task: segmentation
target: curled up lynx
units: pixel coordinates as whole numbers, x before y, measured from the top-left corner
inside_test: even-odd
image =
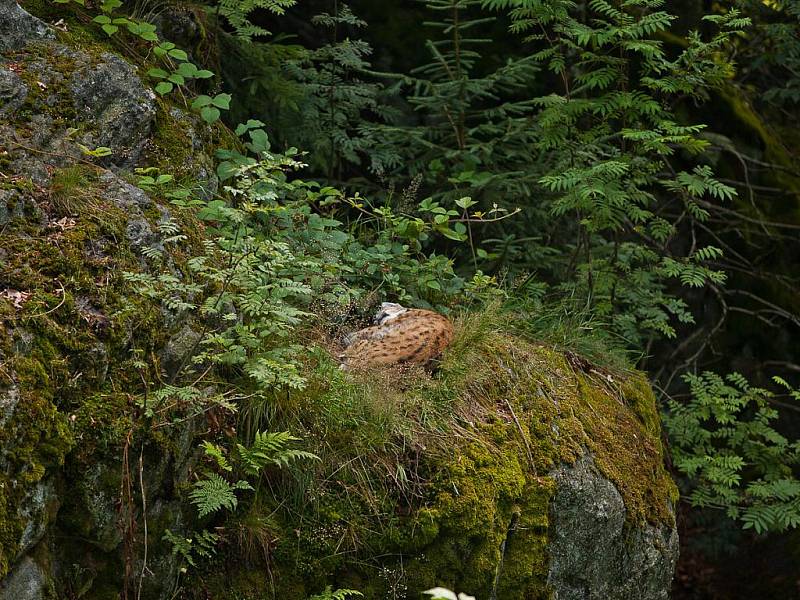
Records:
[[[340,355],[342,369],[348,369],[356,367],[385,366],[403,363],[410,363],[424,365],[439,356],[451,342],[454,334],[452,323],[444,316],[433,311],[421,309],[409,309],[394,303],[383,303],[375,317],[375,325],[352,333],[345,338],[346,350]]]

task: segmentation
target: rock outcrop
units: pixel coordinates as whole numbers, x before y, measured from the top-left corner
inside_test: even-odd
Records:
[[[41,20],[31,15],[20,7],[15,0],[0,0],[0,52],[12,51],[21,49],[32,39],[54,38],[52,30]]]
[[[632,600],[668,600],[670,587],[678,552],[678,539],[676,530],[668,524],[644,524],[637,528],[627,526],[624,500],[612,482],[601,474],[590,455],[584,455],[572,465],[563,465],[550,474],[557,484],[551,507],[550,541],[548,546],[551,562],[547,580],[553,590],[553,598],[559,600],[603,600],[609,598]]]

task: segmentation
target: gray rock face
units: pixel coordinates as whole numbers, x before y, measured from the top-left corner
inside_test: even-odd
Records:
[[[17,189],[0,189],[0,228],[21,218],[32,228],[39,226],[41,236],[48,222],[50,208],[43,193],[59,169],[84,160],[110,168],[92,180],[92,190],[127,213],[126,238],[110,232],[90,241],[85,248],[87,261],[96,258],[98,263],[124,245],[141,255],[143,268],[148,268],[144,256],[149,248],[163,248],[163,237],[153,219],[168,221],[171,212],[153,201],[144,190],[130,184],[117,173],[140,165],[141,153],[150,140],[157,110],[154,93],[143,85],[135,67],[113,54],[89,54],[76,45],[51,41],[54,36],[44,23],[25,12],[13,0],[0,0],[0,148],[4,153],[4,172],[26,181]],[[74,597],[92,597],[100,592],[88,591],[99,573],[118,577],[116,561],[122,555],[122,536],[118,527],[119,463],[115,455],[107,455],[66,482],[58,465],[48,463],[42,479],[25,482],[9,503],[9,515],[16,513],[19,537],[1,548],[10,569],[0,577],[0,600],[40,600],[62,597],[69,586],[80,584]],[[150,521],[190,535],[182,513],[183,507],[174,491],[178,483],[176,472],[185,481],[197,456],[193,423],[187,423],[177,434],[180,451],[146,456],[145,484]],[[99,341],[109,320],[91,294],[84,291],[72,293],[75,313],[85,329],[97,333],[98,343],[89,348],[91,366],[81,371],[82,380],[100,383],[108,376],[109,348]],[[153,531],[143,598],[170,598],[181,560]],[[6,457],[16,438],[8,431],[25,401],[25,390],[0,378],[0,469],[8,471]],[[173,113],[170,117],[181,121],[180,129],[189,137],[191,170],[216,181],[199,119],[193,114]],[[35,344],[34,334],[18,329],[14,332],[12,353],[26,355]],[[92,148],[108,146],[113,154],[105,158],[84,157],[78,143]],[[4,262],[6,249],[1,248],[0,265]],[[159,155],[165,163],[172,157]]]
[[[557,483],[557,490],[551,508],[551,539],[548,549],[552,560],[547,583],[552,587],[554,600],[668,600],[671,582],[678,554],[678,537],[675,527],[645,525],[640,528],[625,526],[626,512],[622,497],[613,484],[599,473],[591,457],[586,455],[573,465],[563,466],[551,473]]]
[[[155,94],[144,86],[133,66],[117,56],[109,53],[102,54],[100,62],[85,52],[51,41],[38,41],[36,58],[20,62],[27,75],[39,83],[29,90],[21,76],[3,66],[0,56],[0,116],[13,116],[14,111],[30,98],[32,115],[26,124],[25,130],[0,126],[0,144],[8,143],[15,151],[11,158],[15,170],[27,175],[38,185],[47,185],[46,165],[63,166],[82,155],[76,142],[93,149],[101,146],[111,148],[112,155],[96,161],[104,166],[131,168],[135,165],[149,139],[156,115]],[[75,128],[82,132],[79,137],[74,137],[67,128]],[[24,152],[23,145],[43,152]],[[0,9],[0,28],[6,25]]]
[[[0,389],[0,428],[4,426],[14,413],[16,407],[19,402],[20,396],[19,388],[15,385],[13,385],[9,388],[5,389]]]
[[[154,231],[142,211],[152,206],[153,202],[143,190],[126,182],[112,172],[108,171],[102,174],[100,180],[104,185],[104,196],[130,215],[126,227],[126,236],[132,248],[140,253],[149,248],[154,248],[163,251],[163,240],[161,235]],[[169,212],[162,207],[158,207],[163,219],[169,219]]]
[[[202,337],[201,333],[187,325],[169,339],[162,352],[162,366],[169,375],[173,374],[181,367],[189,354],[196,349],[198,344]]]
[[[23,197],[15,190],[0,190],[0,226],[4,225],[13,219],[22,217],[24,214],[24,209],[25,203]]]
[[[10,113],[21,106],[28,94],[28,90],[22,79],[15,72],[0,67],[0,117]]]
[[[187,166],[197,180],[198,185],[197,192],[203,200],[210,200],[219,191],[219,180],[215,171],[215,164],[203,150],[207,143],[198,130],[200,123],[196,116],[173,107],[169,113],[180,125],[191,145],[193,152]]]
[[[152,201],[142,189],[132,185],[110,172],[106,171],[101,175],[100,180],[104,185],[105,196],[116,204],[120,208],[138,213],[152,205]]]
[[[74,491],[81,499],[81,503],[85,511],[84,516],[87,522],[87,534],[92,535],[92,543],[106,552],[112,552],[122,541],[122,533],[117,529],[114,490],[103,484],[101,480],[107,473],[108,469],[114,469],[116,465],[110,467],[103,464],[97,464],[86,470],[81,480],[76,483]]]
[[[24,47],[29,40],[37,38],[50,38],[54,37],[52,32],[45,23],[31,15],[20,7],[15,0],[0,0],[0,52],[12,50],[18,50]]]
[[[0,583],[0,600],[42,600],[47,597],[50,585],[48,574],[30,557],[25,557],[15,568],[7,578]]]
[[[20,508],[19,515],[26,523],[19,544],[18,555],[23,555],[32,549],[42,538],[56,511],[58,502],[54,486],[50,480],[45,480],[39,482],[30,490]]]
[[[154,92],[145,88],[131,65],[114,55],[107,53],[102,55],[103,62],[96,66],[79,70],[71,77],[70,86],[76,110],[87,120],[95,125],[96,133],[85,137],[85,144],[93,147],[104,146],[110,148],[113,153],[108,162],[117,166],[129,167],[135,164],[149,137],[156,113]]]

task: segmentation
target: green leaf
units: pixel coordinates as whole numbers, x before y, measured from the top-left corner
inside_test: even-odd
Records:
[[[218,108],[227,110],[229,107],[231,99],[231,95],[226,93],[222,93],[215,96],[212,101],[212,104]]]
[[[187,61],[188,57],[187,53],[181,49],[176,48],[168,51],[169,56],[178,60],[183,61]]]
[[[462,197],[456,201],[456,205],[464,209],[467,209],[476,204],[471,197]]]
[[[251,129],[257,128],[265,126],[265,123],[259,120],[254,119],[250,119],[245,123],[241,123],[236,127],[235,132],[237,136],[241,136],[246,132]]]
[[[220,112],[217,108],[210,106],[206,106],[201,109],[200,113],[203,120],[210,124],[218,120],[220,116]]]
[[[250,130],[249,135],[251,139],[251,143],[247,146],[256,154],[269,150],[270,146],[268,137],[265,131],[261,129]]]
[[[171,92],[174,88],[173,84],[167,81],[163,81],[158,83],[155,87],[155,91],[161,95],[165,95]]]
[[[83,154],[94,157],[103,157],[112,155],[112,150],[107,147],[100,146],[94,149],[92,149],[84,145],[79,143],[78,146]]]
[[[457,232],[453,230],[446,227],[441,227],[436,230],[447,238],[456,241],[465,241],[465,235]]]
[[[212,98],[206,95],[199,95],[192,103],[192,108],[196,110],[209,105],[212,103]]]
[[[189,62],[185,62],[180,64],[179,64],[176,70],[177,73],[186,78],[193,78],[197,76],[198,71],[197,67],[193,64]]]
[[[104,0],[100,6],[101,10],[106,13],[109,13],[118,8],[122,6],[121,0]]]

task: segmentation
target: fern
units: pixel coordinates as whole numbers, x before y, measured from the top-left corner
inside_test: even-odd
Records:
[[[249,448],[237,443],[237,452],[245,472],[249,475],[258,475],[266,465],[272,464],[280,468],[288,467],[290,463],[299,460],[319,459],[312,453],[287,447],[290,443],[301,440],[287,432],[256,432],[252,444]]]
[[[309,597],[308,600],[346,600],[353,597],[363,597],[363,594],[357,591],[348,589],[342,589],[332,590],[332,586],[328,586],[319,594]]]
[[[724,378],[709,372],[698,375],[686,375],[693,396],[687,404],[671,400],[665,423],[672,439],[674,464],[692,482],[693,488],[689,497],[694,506],[723,509],[732,518],[739,520],[745,529],[752,529],[758,534],[795,528],[800,524],[800,481],[793,475],[792,468],[800,465],[800,441],[791,442],[770,425],[779,415],[770,405],[771,392],[750,386],[744,377],[735,373]],[[797,390],[789,389],[791,396],[798,398]]]
[[[223,448],[207,440],[204,440],[202,445],[206,455],[214,460],[218,467],[224,471],[231,472],[233,468],[223,453]]]
[[[194,488],[189,494],[190,500],[198,509],[198,516],[201,518],[223,509],[234,511],[238,503],[238,499],[234,492],[238,490],[253,490],[248,481],[240,480],[232,484],[216,473],[209,473],[206,478],[195,483]]]
[[[170,530],[166,530],[162,539],[172,546],[172,554],[178,556],[187,564],[195,568],[199,560],[212,557],[216,551],[216,546],[220,536],[205,530],[195,533],[189,537],[185,537],[174,533]]]
[[[217,0],[217,8],[220,15],[224,17],[233,29],[237,36],[251,43],[254,37],[271,35],[269,31],[251,22],[248,16],[257,10],[265,10],[277,15],[283,15],[287,9],[295,4],[297,0]]]

